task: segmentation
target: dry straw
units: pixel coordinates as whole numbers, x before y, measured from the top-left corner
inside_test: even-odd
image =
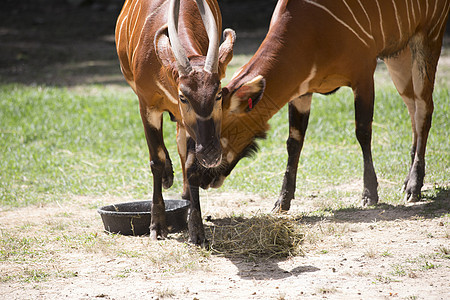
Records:
[[[301,244],[304,238],[304,234],[298,221],[291,218],[269,215],[257,215],[248,219],[240,218],[231,218],[217,222],[208,228],[211,250],[216,253],[227,256],[254,257],[285,257],[303,254]]]

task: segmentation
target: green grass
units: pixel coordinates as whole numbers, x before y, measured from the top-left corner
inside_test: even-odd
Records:
[[[107,87],[91,85],[73,89],[39,86],[11,85],[0,85],[0,206],[12,207],[65,199],[75,195],[104,195],[125,196],[139,199],[150,197],[152,188],[147,149],[135,95],[129,88]],[[332,96],[315,95],[313,99],[311,117],[303,152],[300,161],[296,197],[300,198],[322,190],[318,198],[337,199],[348,196],[358,198],[361,191],[337,191],[334,186],[354,183],[362,180],[362,155],[354,134],[354,120],[353,97],[350,89],[344,88]],[[381,201],[387,203],[398,203],[403,197],[399,190],[408,170],[411,135],[410,122],[405,106],[391,84],[382,83],[377,89],[373,133],[373,154],[375,167],[380,183],[379,192]],[[285,107],[270,120],[271,127],[266,140],[260,142],[260,150],[254,158],[247,158],[241,161],[218,191],[223,192],[239,191],[259,194],[274,199],[278,196],[287,160],[285,141],[288,133],[287,108]],[[425,181],[439,187],[448,187],[450,170],[449,115],[449,87],[441,80],[434,93],[435,110],[427,148],[427,168]],[[175,142],[175,125],[165,116],[164,132],[166,144],[174,163],[175,185],[166,193],[180,196],[182,187],[181,170]],[[233,64],[227,74],[232,74],[237,66]],[[342,204],[338,203],[336,208],[342,208]]]

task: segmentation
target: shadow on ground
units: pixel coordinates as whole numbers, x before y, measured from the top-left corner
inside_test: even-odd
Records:
[[[384,221],[403,220],[415,218],[422,218],[426,219],[437,218],[450,213],[450,187],[439,187],[422,191],[422,200],[418,202],[414,203],[396,205],[381,203],[376,206],[366,208],[362,207],[358,208],[346,208],[334,210],[328,210],[332,215],[328,217],[302,216],[302,222],[313,223],[321,221],[325,219],[335,222],[342,223],[370,223],[376,221]]]
[[[301,224],[314,224],[320,222],[326,221],[338,223],[371,223],[375,221],[386,221],[423,219],[439,218],[450,213],[450,187],[442,187],[423,191],[423,200],[414,204],[402,205],[380,204],[376,206],[368,208],[351,208],[334,210],[330,210],[331,216],[327,217],[297,216],[293,216],[292,220]],[[213,255],[219,255],[224,257],[231,261],[238,269],[238,274],[241,278],[251,280],[266,280],[270,279],[275,280],[300,275],[304,273],[320,271],[320,269],[312,265],[307,264],[296,267],[291,270],[285,270],[280,267],[280,263],[286,260],[289,256],[273,258],[255,255],[239,255],[242,251],[234,251],[223,251],[219,254],[213,251]],[[238,218],[219,218],[211,220],[204,226],[207,233],[217,230],[221,226],[228,226],[234,222],[245,222],[250,218],[240,217]],[[232,230],[247,230],[240,227],[232,227]],[[236,235],[246,235],[242,232]],[[222,243],[215,237],[217,243]],[[248,245],[251,248],[255,245]]]

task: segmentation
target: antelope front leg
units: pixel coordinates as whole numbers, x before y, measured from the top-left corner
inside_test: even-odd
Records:
[[[371,76],[354,89],[355,99],[355,119],[356,123],[355,126],[356,136],[363,152],[364,168],[364,184],[362,198],[362,204],[365,206],[370,206],[378,203],[378,197],[377,188],[378,184],[377,179],[373,165],[371,149],[372,125],[374,105],[374,92],[373,77]]]
[[[162,128],[162,112],[148,110],[142,103],[140,107],[142,119],[150,157],[150,165],[153,177],[153,195],[151,209],[150,237],[153,241],[159,238],[166,239],[168,231],[166,223],[165,206],[162,194],[162,186],[169,187],[173,181],[173,176],[172,165],[163,141]]]
[[[188,138],[188,147],[186,165],[186,171],[189,189],[189,193],[190,207],[189,211],[188,220],[189,242],[197,245],[201,245],[205,246],[207,242],[202,221],[202,217],[200,204],[199,189],[201,179],[200,174],[198,168],[198,163],[195,156],[195,143],[192,138]]]
[[[287,144],[288,160],[280,195],[272,211],[273,212],[277,212],[288,211],[290,208],[291,201],[294,197],[296,186],[296,178],[300,154],[303,146],[305,135],[307,129],[311,104],[312,94],[309,94],[295,99],[289,102],[289,136],[286,143]]]

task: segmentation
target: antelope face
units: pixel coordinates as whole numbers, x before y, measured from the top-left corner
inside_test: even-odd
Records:
[[[167,68],[169,72],[178,74],[177,87],[178,87],[179,107],[181,113],[183,126],[195,142],[195,151],[197,159],[203,167],[210,168],[216,167],[221,164],[222,151],[220,136],[222,116],[222,91],[220,83],[220,79],[224,77],[226,67],[232,57],[232,51],[235,39],[235,34],[233,30],[229,29],[224,30],[224,41],[220,46],[220,38],[218,30],[216,17],[205,0],[196,0],[209,42],[206,57],[202,53],[192,54],[189,58],[178,34],[178,20],[180,16],[179,8],[180,0],[171,0],[169,4],[167,24],[159,29],[155,36],[154,43],[156,53],[161,64]],[[193,39],[185,44],[196,44],[196,35],[189,37],[185,35],[184,39]],[[189,48],[189,53],[194,53],[198,50]],[[187,23],[189,17],[183,15]],[[201,29],[197,34],[202,34]]]
[[[179,106],[182,117],[182,122],[188,133],[195,141],[195,151],[198,161],[205,167],[209,168],[218,166],[221,162],[222,154],[222,149],[220,141],[220,136],[222,116],[222,90],[218,73],[209,73],[202,69],[194,68],[188,75],[180,77],[178,90],[179,92]]]

